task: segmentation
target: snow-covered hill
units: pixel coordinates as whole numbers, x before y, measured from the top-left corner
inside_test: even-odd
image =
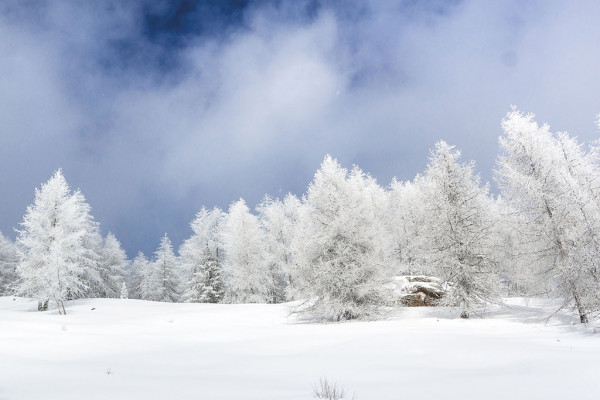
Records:
[[[563,313],[544,323],[557,305],[541,300],[508,299],[509,308],[493,310],[482,319],[459,320],[455,311],[433,308],[403,308],[384,321],[325,324],[308,324],[297,321],[290,313],[290,305],[224,305],[155,303],[135,300],[94,299],[69,302],[66,317],[53,312],[36,312],[37,302],[3,296],[0,300],[0,400],[36,399],[154,399],[261,400],[312,399],[312,387],[323,377],[344,387],[348,394],[356,393],[356,400],[437,399],[600,399],[600,333],[595,335],[593,326],[580,326],[570,314]]]

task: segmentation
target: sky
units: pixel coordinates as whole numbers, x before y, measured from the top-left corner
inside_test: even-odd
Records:
[[[356,164],[386,186],[393,177],[406,181],[425,169],[429,151],[440,138],[462,150],[464,161],[474,159],[484,181],[492,180],[501,120],[513,104],[551,126],[552,131],[567,131],[586,143],[600,136],[594,122],[600,110],[600,1],[507,0],[503,1],[468,0],[340,1],[159,0],[49,1],[2,0],[0,8],[0,231],[13,239],[28,205],[34,201],[34,190],[60,167],[71,187],[81,189],[104,233],[114,232],[132,259],[140,249],[150,256],[166,232],[177,246],[192,233],[188,225],[201,206],[226,208],[242,196],[252,208],[267,194],[280,198],[289,192],[302,196],[325,154],[332,154],[345,168]]]

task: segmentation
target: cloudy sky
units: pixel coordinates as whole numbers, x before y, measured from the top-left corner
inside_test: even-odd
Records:
[[[491,179],[501,120],[512,104],[550,124],[553,130],[566,130],[586,141],[596,139],[595,116],[600,110],[600,2],[535,0],[275,1],[109,0],[92,2],[71,0],[44,1],[2,0],[0,8],[0,230],[11,238],[38,186],[60,166],[71,185],[82,190],[104,232],[113,231],[133,258],[138,249],[150,254],[166,231],[177,245],[190,234],[188,224],[202,205],[224,207],[242,196],[254,207],[266,192],[279,197],[291,192],[302,195],[324,155],[330,153],[346,166],[357,164],[385,185],[395,176],[408,180],[425,167],[429,148],[441,138],[461,148],[465,159],[475,159],[484,179]]]

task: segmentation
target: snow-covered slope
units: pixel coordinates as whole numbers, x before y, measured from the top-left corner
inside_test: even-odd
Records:
[[[454,311],[435,308],[401,309],[385,321],[326,324],[299,323],[290,313],[290,305],[224,305],[155,303],[134,300],[94,299],[69,302],[66,317],[52,312],[36,312],[36,302],[4,296],[0,300],[0,400],[34,399],[198,399],[257,400],[312,399],[312,388],[321,377],[337,382],[358,400],[373,400],[422,398],[443,399],[600,399],[600,334],[593,334],[593,326],[572,325],[577,319],[562,313],[544,324],[555,304],[539,300],[527,302],[520,299],[508,299],[510,308],[492,311],[483,319],[459,320]]]

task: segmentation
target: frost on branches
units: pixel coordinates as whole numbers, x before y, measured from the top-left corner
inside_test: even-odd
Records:
[[[211,211],[203,207],[191,224],[193,235],[182,244],[179,250],[181,267],[185,274],[184,291],[181,299],[186,302],[219,303],[223,297],[223,281],[222,277],[223,259],[222,229],[225,215],[222,210],[215,208]]]
[[[155,253],[155,260],[152,264],[148,275],[146,277],[147,281],[147,290],[152,300],[164,302],[177,302],[179,299],[179,281],[177,273],[178,265],[178,260],[174,253],[171,241],[166,234],[162,238],[159,246]]]
[[[122,282],[121,289],[120,298],[123,299],[128,299],[128,293],[127,286],[125,282]]]
[[[225,286],[225,301],[231,303],[265,303],[269,301],[273,289],[274,283],[266,260],[264,248],[264,235],[260,227],[257,217],[251,214],[244,200],[241,199],[231,204],[225,223],[223,234],[223,239],[225,258],[223,269]]]
[[[423,206],[421,187],[417,184],[410,181],[400,182],[394,179],[390,185],[388,194],[389,198],[389,214],[387,219],[389,226],[391,245],[391,255],[397,265],[396,274],[403,275],[426,274],[435,274],[431,269],[426,268],[420,257],[419,245],[423,232],[423,221],[426,216]]]
[[[278,303],[293,299],[293,276],[295,268],[291,251],[291,245],[294,233],[294,223],[297,219],[297,210],[300,203],[296,197],[290,194],[283,201],[266,196],[258,206],[259,220],[264,232],[264,244],[267,264],[273,281],[273,288],[270,296],[270,302]]]
[[[109,232],[105,239],[101,252],[102,258],[100,271],[101,279],[103,284],[101,290],[100,297],[109,297],[114,298],[119,297],[124,281],[125,271],[129,263],[127,256],[120,243],[113,234]]]
[[[152,267],[149,261],[143,252],[139,251],[137,255],[132,262],[130,271],[128,277],[128,297],[136,299],[151,300],[153,294],[149,291],[153,289],[149,286],[151,277]]]
[[[67,314],[63,301],[88,295],[101,280],[98,272],[99,248],[94,246],[99,235],[98,226],[90,214],[90,206],[86,203],[83,195],[78,190],[72,193],[61,171],[57,170],[51,179],[35,191],[35,202],[28,207],[18,232],[17,243],[23,256],[17,268],[20,280],[17,290],[20,294],[37,298],[43,304],[47,304],[49,300],[57,305],[60,313]]]
[[[479,177],[474,174],[474,163],[459,164],[460,153],[444,142],[440,140],[433,151],[425,174],[417,180],[421,186],[425,217],[423,221],[423,235],[421,243],[421,250],[426,264],[449,285],[448,294],[442,298],[442,303],[459,306],[461,310],[461,318],[467,318],[476,308],[489,302],[499,302],[497,267],[493,249],[494,241],[493,219],[490,213],[491,205],[487,186],[480,186]]]
[[[305,203],[300,211],[299,227],[295,240],[295,250],[301,270],[299,276],[301,292],[307,296],[314,296],[314,304],[305,311],[316,317],[335,320],[351,319],[370,314],[374,306],[381,301],[382,278],[386,267],[386,254],[381,223],[376,216],[376,197],[383,195],[383,191],[374,190],[375,181],[357,168],[350,174],[328,155],[324,160],[309,187]]]
[[[564,305],[571,305],[585,324],[600,310],[600,140],[587,149],[566,133],[551,133],[547,125],[537,125],[532,115],[525,115],[514,109],[503,119],[495,178],[501,193],[493,197],[474,171],[474,163],[461,163],[459,152],[444,142],[437,143],[424,173],[402,183],[394,179],[387,189],[356,167],[348,171],[327,155],[304,196],[287,195],[283,200],[265,196],[253,215],[243,199],[231,203],[228,211],[200,209],[191,225],[193,233],[179,248],[180,257],[175,256],[171,242],[165,234],[151,261],[140,252],[130,265],[118,240],[110,233],[103,240],[82,194],[69,188],[60,170],[35,193],[35,202],[27,209],[15,245],[0,234],[0,296],[14,292],[39,299],[43,309],[50,301],[65,313],[65,300],[91,296],[132,298],[152,301],[226,303],[276,303],[294,300],[306,300],[299,309],[310,318],[336,320],[375,316],[381,305],[398,305],[398,300],[390,290],[403,274],[416,281],[420,277],[444,282],[443,294],[434,304],[457,306],[465,319],[487,304],[499,302],[501,286],[510,294],[553,295],[564,299]]]
[[[503,196],[515,211],[511,221],[514,229],[520,233],[517,252],[522,270],[521,279],[530,281],[530,285],[562,297],[566,303],[573,302],[579,314],[581,323],[589,322],[589,312],[600,310],[600,278],[599,274],[600,246],[600,186],[598,180],[600,170],[596,151],[585,152],[574,138],[569,137],[567,133],[551,134],[548,125],[537,125],[532,114],[525,115],[513,108],[502,122],[504,135],[500,137],[501,154],[498,160],[497,181]]]
[[[8,295],[13,293],[13,286],[16,282],[18,277],[16,270],[19,258],[16,246],[0,232],[0,296]]]
[[[129,298],[139,298],[143,300],[166,302],[177,302],[180,298],[179,291],[178,260],[173,251],[172,243],[166,234],[162,238],[159,246],[155,253],[155,257],[153,261],[149,261],[141,251],[133,261],[128,294]]]

